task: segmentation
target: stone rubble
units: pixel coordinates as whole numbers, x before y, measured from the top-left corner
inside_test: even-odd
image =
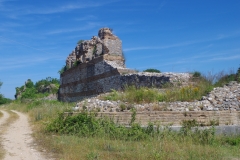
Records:
[[[203,100],[191,102],[163,102],[143,104],[130,104],[126,102],[116,101],[102,100],[97,97],[88,98],[82,101],[78,102],[74,108],[74,111],[82,110],[102,112],[128,112],[132,109],[130,108],[134,108],[138,111],[182,111],[180,112],[189,111],[224,111],[228,110],[233,111],[240,111],[240,84],[233,81],[223,87],[218,87],[213,89],[207,96],[203,96],[202,99]]]

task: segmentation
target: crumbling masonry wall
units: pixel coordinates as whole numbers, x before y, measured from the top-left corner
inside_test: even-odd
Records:
[[[190,77],[189,73],[142,73],[144,72],[137,73],[131,70],[124,68],[118,68],[113,66],[115,65],[116,67],[118,59],[122,57],[116,56],[103,55],[103,56],[96,58],[90,62],[81,64],[75,67],[71,68],[62,74],[60,79],[61,83],[59,91],[59,99],[62,101],[67,101],[72,102],[84,99],[85,98],[97,95],[101,93],[105,93],[110,91],[113,89],[117,90],[121,90],[127,85],[134,85],[138,87],[143,86],[152,87],[156,87],[161,88],[164,84],[168,83],[172,83],[174,85],[182,85],[187,84]]]
[[[152,87],[156,87],[161,88],[164,84],[169,83],[176,85],[183,85],[187,84],[191,76],[187,73],[136,73],[135,71],[125,68],[125,62],[122,51],[122,44],[120,39],[112,33],[111,29],[107,28],[101,28],[98,33],[98,37],[95,36],[90,40],[83,41],[76,46],[76,47],[72,52],[67,58],[66,63],[68,70],[61,74],[60,81],[60,87],[58,96],[59,100],[64,101],[72,102],[77,101],[82,99],[111,91],[112,89],[117,90],[121,90],[127,85],[134,85],[138,87],[143,86]]]

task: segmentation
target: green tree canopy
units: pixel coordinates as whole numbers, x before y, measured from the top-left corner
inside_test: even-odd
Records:
[[[26,83],[26,88],[33,88],[34,87],[34,83],[30,80],[32,79],[28,79]]]
[[[161,71],[157,69],[155,69],[149,68],[151,69],[147,69],[142,72],[148,72],[161,73]]]
[[[11,100],[7,98],[4,98],[4,95],[0,93],[0,105],[3,104],[5,104],[11,102]],[[0,89],[1,87],[3,84],[4,83],[0,81]]]

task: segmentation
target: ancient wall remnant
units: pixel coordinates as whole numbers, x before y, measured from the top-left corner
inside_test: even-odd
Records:
[[[92,40],[83,40],[79,43],[78,44],[69,56],[67,57],[66,62],[66,66],[69,68],[73,67],[73,63],[76,61],[79,63],[85,63],[90,61],[96,58],[105,54],[116,56],[121,56],[122,58],[122,43],[120,39],[112,33],[111,29],[107,28],[101,28],[99,31],[98,36],[94,36],[90,39]]]
[[[127,85],[145,86],[152,87],[157,87],[161,88],[164,84],[168,82],[176,85],[179,84],[183,85],[188,83],[188,81],[191,75],[187,73],[136,73],[136,71],[129,69],[125,68],[125,62],[124,57],[122,51],[122,43],[120,39],[112,33],[112,30],[108,28],[101,28],[98,33],[98,36],[93,36],[91,40],[87,40],[83,41],[77,45],[72,53],[67,57],[66,64],[68,70],[61,74],[60,83],[59,96],[59,100],[66,101],[77,101],[82,99],[88,97],[111,91],[112,89],[119,90],[123,89]],[[73,63],[77,63],[79,65],[74,66]]]

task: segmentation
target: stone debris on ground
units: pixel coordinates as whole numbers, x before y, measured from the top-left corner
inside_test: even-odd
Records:
[[[88,110],[86,111],[109,112],[129,112],[133,107],[138,111],[224,111],[228,110],[233,111],[240,111],[240,84],[234,81],[233,81],[222,87],[218,87],[213,89],[207,96],[203,96],[202,99],[203,100],[191,102],[179,102],[181,101],[173,102],[158,102],[154,103],[136,104],[131,104],[126,102],[118,101],[101,100],[99,97],[94,97],[83,100],[77,103],[73,110],[75,111]]]

